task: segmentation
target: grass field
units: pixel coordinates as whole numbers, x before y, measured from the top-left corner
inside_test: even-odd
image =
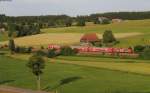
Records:
[[[150,92],[150,60],[134,59],[109,58],[103,58],[99,56],[69,56],[65,57],[60,55],[59,57],[52,59],[46,59],[46,68],[42,77],[42,87],[44,88],[49,87],[47,88],[53,91],[57,89],[59,93],[129,93],[146,93]],[[85,27],[72,27],[56,28],[42,29],[43,34],[41,34],[30,36],[18,38],[15,39],[15,44],[23,46],[41,46],[49,44],[59,44],[63,45],[74,44],[79,43],[81,36],[85,33],[95,32],[98,33],[99,37],[102,38],[102,34],[106,29],[110,29],[114,32],[120,43],[114,47],[127,47],[137,45],[139,44],[142,45],[150,44],[150,20],[138,20],[132,21],[128,20],[121,23],[118,23],[106,25],[94,25],[90,23]],[[28,54],[15,54],[10,56],[7,52],[9,50],[5,50],[7,55],[3,56],[0,55],[0,85],[7,85],[24,88],[36,89],[36,83],[35,78],[26,66],[27,61],[30,55]],[[4,35],[0,34],[0,40],[0,44],[5,44],[8,38]],[[60,81],[65,79],[72,80],[64,85],[60,85]]]
[[[55,44],[66,45],[76,44],[80,42],[80,38],[84,35],[81,33],[50,33],[46,34],[42,34],[29,36],[18,38],[15,39],[15,44],[21,46],[39,46],[51,44]],[[139,32],[135,33],[135,32],[133,33],[117,33],[115,34],[116,38],[124,38],[136,36],[142,35],[142,33],[137,33]],[[5,42],[1,42],[0,44],[6,44],[8,43],[6,40]],[[102,34],[98,34],[99,38],[102,38]]]
[[[42,87],[44,88],[48,86],[53,90],[57,89],[60,93],[94,93],[120,93],[128,93],[128,92],[132,93],[134,92],[145,93],[150,91],[150,76],[134,74],[132,73],[126,73],[119,71],[114,71],[103,69],[92,68],[84,66],[79,66],[66,64],[54,63],[50,62],[46,63],[46,68],[42,77]],[[0,56],[0,80],[0,84],[6,85],[17,86],[17,87],[35,89],[35,82],[36,84],[35,78],[29,70],[25,65],[26,61],[10,58],[8,57]],[[76,79],[58,87],[57,87],[62,79],[69,79],[71,78],[76,78]]]
[[[46,59],[46,60],[51,62],[51,61],[55,63],[55,62],[69,64],[84,66],[91,67],[99,68],[103,68],[111,70],[115,70],[125,72],[137,73],[138,74],[150,75],[150,60],[146,60],[134,59],[129,59],[113,58],[103,58],[96,56],[98,57],[82,56],[66,56],[68,57],[62,56],[60,56],[54,59]],[[17,59],[28,60],[29,56],[30,55],[20,55],[16,54],[18,55],[14,55],[10,57]]]
[[[76,26],[72,27],[56,28],[43,29],[42,31],[46,33],[83,33],[92,32],[101,33],[101,34],[106,30],[111,30],[115,33],[127,33],[134,32],[149,33],[150,31],[150,20],[128,20],[120,23],[116,23],[105,25],[96,25],[90,24],[84,27],[74,27]]]
[[[87,26],[83,27],[77,27],[75,26],[71,27],[53,28],[46,29],[42,29],[42,33],[45,33],[43,34],[42,34],[30,36],[20,38],[16,38],[15,41],[17,45],[26,46],[39,46],[43,45],[47,46],[47,44],[60,44],[67,45],[79,43],[79,41],[81,37],[84,33],[88,33],[95,32],[100,35],[98,36],[101,38],[102,38],[102,34],[105,30],[109,29],[113,31],[115,33],[116,39],[117,37],[120,41],[120,44],[116,45],[116,47],[126,47],[133,46],[139,44],[149,44],[150,42],[150,36],[149,38],[150,32],[150,20],[128,20],[120,23],[116,23],[105,25],[95,25],[90,23],[89,22]],[[8,39],[5,35],[0,34],[0,41],[4,41]],[[8,42],[0,42],[0,44],[3,44]]]
[[[150,43],[150,34],[146,33],[148,34],[145,34],[137,36],[128,37],[128,38],[119,39],[120,43],[115,46],[116,47],[127,47],[132,46],[139,45],[143,44],[141,45],[149,45]]]
[[[7,33],[0,33],[0,41],[4,41],[8,40],[8,38]]]

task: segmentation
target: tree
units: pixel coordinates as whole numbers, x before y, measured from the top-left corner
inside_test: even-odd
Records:
[[[29,60],[29,61],[27,65],[32,71],[32,72],[37,78],[37,89],[40,90],[41,88],[41,79],[40,81],[41,74],[44,72],[42,71],[45,67],[45,62],[44,58],[38,55],[34,55],[30,57]]]
[[[61,48],[61,53],[60,51],[61,55],[68,56],[69,56],[77,54],[78,51],[76,49],[72,49],[72,48],[68,46],[65,46]]]
[[[94,24],[100,24],[100,20],[99,22],[98,18],[94,18],[93,22],[94,20]]]
[[[52,49],[48,50],[47,56],[48,58],[52,58],[57,56],[56,51],[55,49]]]
[[[139,45],[138,45],[134,47],[134,52],[139,53],[143,52],[145,48],[145,46]]]
[[[106,30],[103,35],[103,43],[107,44],[110,43],[116,42],[116,40],[112,32],[113,31],[107,30]]]
[[[67,18],[65,21],[66,28],[67,27],[73,26],[72,25],[72,19],[71,18]]]
[[[78,17],[77,20],[77,26],[85,26],[86,24],[84,18],[80,17]]]
[[[13,33],[15,30],[15,24],[11,23],[8,23],[8,36],[9,38],[13,37]]]
[[[15,50],[15,44],[13,39],[10,39],[9,42],[8,46],[9,44],[9,48],[11,52],[12,55]]]

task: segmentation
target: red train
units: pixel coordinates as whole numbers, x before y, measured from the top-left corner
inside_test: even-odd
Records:
[[[80,52],[93,52],[98,53],[96,52],[105,53],[129,53],[129,54],[133,53],[133,52],[132,48],[109,48],[101,47],[103,48],[99,47],[94,47],[80,46],[69,46],[73,49],[77,49],[79,53]],[[49,44],[48,49],[61,49],[61,46],[57,45],[50,45]]]

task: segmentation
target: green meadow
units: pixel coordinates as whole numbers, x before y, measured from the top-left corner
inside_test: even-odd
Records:
[[[135,36],[133,36],[119,39],[117,39],[121,42],[114,47],[126,47],[138,45],[143,44],[141,45],[146,45],[150,43],[150,20],[126,20],[126,21],[119,23],[114,23],[106,25],[95,25],[91,23],[87,23],[87,26],[83,27],[75,27],[77,26],[72,27],[56,28],[43,29],[42,31],[45,33],[98,33],[102,34],[105,30],[112,30],[114,34],[115,33],[129,33],[138,32],[143,34]]]
[[[114,34],[118,33],[122,33],[120,36],[124,38],[119,38],[117,39],[121,42],[113,47],[126,47],[138,45],[143,44],[141,45],[146,45],[150,43],[150,20],[125,20],[125,21],[118,23],[114,23],[106,25],[96,25],[90,22],[84,27],[79,27],[75,26],[69,27],[51,28],[45,29],[41,29],[42,33],[44,33],[45,35],[42,36],[46,36],[46,32],[47,34],[48,32],[47,36],[51,34],[51,33],[56,34],[58,33],[63,35],[65,38],[65,34],[66,36],[69,35],[65,33],[69,33],[71,34],[78,33],[95,33],[100,34],[102,35],[105,30],[112,30]],[[4,41],[8,40],[7,33],[0,33],[0,41]],[[74,43],[74,40],[78,38],[79,39],[81,38],[77,36],[77,38],[72,38],[72,43]],[[33,38],[33,43],[34,41],[34,37],[38,37],[38,35],[32,36]],[[56,37],[54,38],[59,40],[62,38],[60,37]],[[48,37],[45,38],[54,39],[53,37],[50,36]],[[142,33],[138,35],[135,35],[132,33]],[[131,32],[133,35],[129,36],[127,35],[130,35]],[[39,38],[43,38],[45,37],[40,37],[39,35]],[[27,39],[23,39],[24,41],[25,42],[26,40]],[[26,43],[22,43],[24,44],[28,43],[26,41]],[[117,35],[117,37],[121,37],[119,36]],[[44,40],[45,42],[48,40]],[[34,43],[31,44],[34,45]],[[70,42],[71,44],[71,41],[69,41]],[[47,43],[49,44],[48,41]],[[22,39],[21,37],[20,39]],[[69,40],[71,40],[70,38]],[[22,40],[21,42],[23,42]],[[53,41],[52,43],[54,43]],[[126,34],[123,34],[124,33]],[[124,35],[126,36],[123,36]]]
[[[150,60],[136,59],[129,59],[113,57],[102,57],[98,55],[96,56],[89,56],[60,56],[53,59],[46,59],[46,68],[42,77],[42,87],[44,91],[58,91],[58,93],[150,93]],[[138,45],[145,45],[150,44],[150,20],[127,20],[120,23],[116,23],[105,25],[96,25],[91,23],[87,23],[87,26],[83,27],[78,27],[74,26],[70,27],[54,28],[42,29],[42,33],[46,34],[50,34],[52,33],[54,34],[61,33],[65,38],[65,34],[68,33],[74,34],[75,33],[89,33],[93,32],[101,34],[106,30],[111,30],[115,33],[140,33],[142,34],[121,38],[119,38],[120,43],[113,47],[126,47]],[[32,73],[26,66],[27,60],[30,55],[21,54],[9,55],[7,48],[5,51],[7,55],[0,55],[0,85],[6,85],[36,90],[36,77]],[[4,34],[0,33],[0,41],[4,41],[8,40],[7,33]],[[67,82],[62,84],[61,81],[63,80],[67,80]],[[25,40],[24,42],[28,43],[29,40]],[[59,37],[58,36],[59,40],[63,37]],[[32,41],[33,39],[32,35],[31,37]],[[57,37],[54,36],[56,40]],[[0,53],[2,52],[0,49]],[[72,42],[72,40],[69,41]]]
[[[42,88],[48,91],[56,91],[56,90],[60,93],[146,93],[150,91],[150,77],[149,75],[145,75],[132,73],[128,73],[120,71],[116,71],[105,69],[92,67],[84,66],[80,66],[69,64],[64,64],[57,62],[55,63],[51,62],[47,62],[46,65],[46,70],[45,68],[44,73],[42,76]],[[35,91],[36,83],[35,78],[30,71],[26,66],[27,61],[23,60],[15,59],[10,57],[0,56],[0,80],[0,84],[5,85],[9,85],[17,87],[34,89]],[[68,82],[61,84],[61,80],[65,80],[68,79]]]
[[[114,23],[106,25],[98,25],[98,24],[96,25],[92,23],[87,23],[87,26],[83,27],[75,27],[77,26],[70,27],[54,28],[42,29],[42,32],[45,33],[92,33],[90,32],[98,33],[102,33],[106,30],[111,30],[115,33],[124,33],[137,32],[146,33],[150,33],[149,31],[150,29],[150,20],[127,20],[125,21],[124,21],[120,23]]]

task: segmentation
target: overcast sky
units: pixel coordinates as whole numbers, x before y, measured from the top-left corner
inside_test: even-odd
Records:
[[[14,16],[39,15],[49,15],[62,14],[66,14],[71,16],[82,15],[87,15],[93,13],[111,12],[126,11],[149,11],[150,9],[150,0],[13,0],[10,2],[0,2],[0,13],[2,13],[8,15]]]

